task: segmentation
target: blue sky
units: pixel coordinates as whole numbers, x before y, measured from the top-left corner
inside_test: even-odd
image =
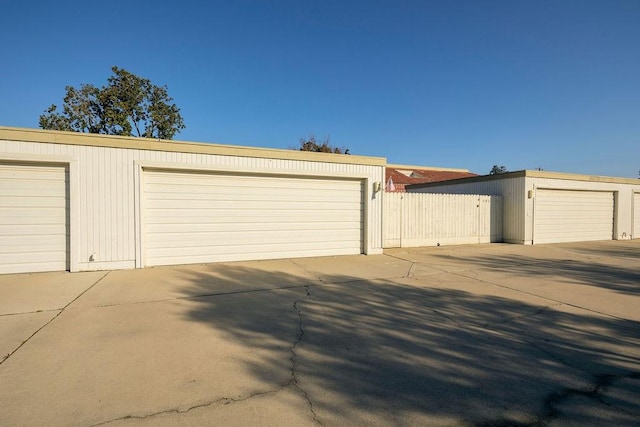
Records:
[[[640,167],[640,0],[379,1],[288,0],[182,1],[24,1],[5,2],[0,19],[0,39],[3,55],[0,84],[0,125],[37,128],[39,115],[52,103],[61,104],[65,85],[105,84],[113,64],[151,80],[154,84],[167,85],[188,126],[176,139],[192,141],[277,148],[297,147],[299,138],[312,134],[348,148],[352,154],[383,156],[391,163],[467,168],[476,173],[488,173],[494,163],[512,170],[541,168],[547,170],[637,178]]]

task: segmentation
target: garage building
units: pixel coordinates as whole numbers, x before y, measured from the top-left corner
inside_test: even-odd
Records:
[[[526,170],[498,175],[491,175],[461,179],[439,183],[411,185],[407,188],[407,192],[499,195],[503,197],[503,240],[510,243],[530,244],[607,240],[620,240],[640,238],[640,181],[634,179],[594,176]]]
[[[384,179],[385,159],[381,158],[168,141],[65,132],[0,127],[0,273],[13,273],[62,270],[75,271],[138,268],[149,266],[314,256],[382,253],[382,194],[379,190]]]

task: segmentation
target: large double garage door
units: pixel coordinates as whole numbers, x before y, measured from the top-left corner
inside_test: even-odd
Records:
[[[334,179],[269,175],[259,175],[144,169],[143,174],[142,228],[144,266],[194,263],[333,255],[359,254],[363,252],[363,180],[338,178]]]
[[[0,273],[16,273],[67,270],[69,266],[69,172],[67,166],[51,164],[7,163],[0,162]]]
[[[534,244],[564,242],[608,240],[613,239],[614,217],[614,193],[602,191],[582,191],[547,189],[537,189],[536,194],[534,219]]]

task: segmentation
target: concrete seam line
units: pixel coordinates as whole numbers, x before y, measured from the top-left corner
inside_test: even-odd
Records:
[[[462,274],[459,272],[450,272],[450,274],[478,281],[484,283],[511,290],[515,292],[536,297],[557,303],[568,306],[581,309],[592,313],[596,313],[602,315],[615,319],[628,321],[629,319],[624,318],[616,316],[596,310],[590,309],[579,305],[573,304],[536,294],[537,293],[528,292],[518,289],[474,277],[470,277]]]
[[[12,351],[0,360],[0,365],[4,363],[7,360],[28,342],[32,338],[61,315],[65,310],[67,308],[106,277],[111,271],[107,271],[106,273],[92,284],[78,295],[71,301],[59,310],[57,314],[28,337],[18,346]],[[58,310],[50,310],[52,311],[56,311]]]
[[[20,316],[18,315],[33,314],[42,313],[53,312],[61,310],[63,308],[57,308],[55,309],[37,310],[33,311],[23,312],[12,313],[0,314],[0,319],[1,317]]]

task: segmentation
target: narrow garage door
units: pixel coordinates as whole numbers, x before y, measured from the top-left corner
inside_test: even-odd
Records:
[[[49,165],[0,163],[0,273],[13,273],[67,270],[68,266],[68,195],[68,170],[65,166]]]
[[[634,216],[633,239],[640,239],[640,193],[634,193],[634,209],[633,207]]]
[[[145,170],[144,175],[144,237],[145,265],[161,265],[331,255],[362,254],[363,224],[363,207],[362,184],[360,180],[326,179],[264,175],[237,175],[151,170]]]
[[[614,212],[614,196],[612,192],[578,191],[539,189],[536,192],[535,206],[534,243],[574,242],[579,241],[611,240],[613,236]]]

